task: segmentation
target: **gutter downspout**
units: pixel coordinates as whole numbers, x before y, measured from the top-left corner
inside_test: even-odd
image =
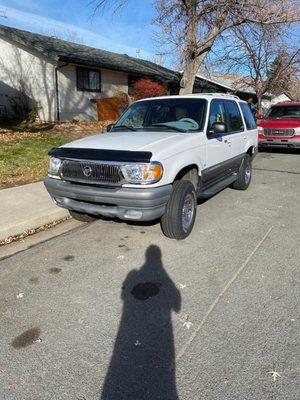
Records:
[[[56,101],[56,112],[57,122],[60,122],[60,110],[59,93],[58,76],[58,70],[70,64],[67,62],[59,66],[55,66],[55,83]]]

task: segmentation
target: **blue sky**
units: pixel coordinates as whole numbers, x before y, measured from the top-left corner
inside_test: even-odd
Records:
[[[109,8],[97,13],[92,19],[93,8],[90,4],[92,0],[0,0],[0,15],[4,14],[7,18],[0,18],[0,23],[10,26],[52,36],[54,32],[63,35],[68,31],[76,32],[78,38],[83,44],[119,53],[126,53],[132,56],[136,56],[139,49],[141,58],[153,60],[160,51],[153,37],[155,27],[150,23],[155,15],[153,0],[128,0],[126,5],[119,13],[115,14]],[[295,46],[299,44],[300,24],[294,26],[290,40]],[[166,61],[167,65],[172,68],[172,60],[169,56]]]
[[[54,32],[63,33],[67,31],[76,32],[77,36],[84,44],[112,51],[136,56],[136,49],[140,50],[140,58],[153,59],[158,50],[155,45],[152,34],[154,29],[150,22],[154,16],[154,11],[152,5],[152,0],[129,0],[126,6],[117,15],[113,15],[111,10],[107,9],[98,13],[91,19],[93,7],[89,5],[90,0],[42,0],[38,1],[34,0],[0,0],[0,14],[4,14],[7,18],[0,18],[0,23],[13,27],[43,34],[50,35]]]

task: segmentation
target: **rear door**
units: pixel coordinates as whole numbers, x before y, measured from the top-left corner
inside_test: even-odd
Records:
[[[231,148],[231,158],[240,157],[244,152],[244,145],[246,134],[244,125],[242,117],[240,110],[236,101],[232,100],[225,100],[226,112],[228,129],[227,138],[229,144]]]
[[[228,142],[227,134],[218,134],[220,135],[208,136],[207,134],[206,147],[206,164],[204,169],[202,172],[202,180],[204,184],[212,183],[220,179],[228,173],[228,162],[231,157],[231,148]],[[226,122],[227,118],[226,111],[226,107],[223,99],[213,99],[210,104],[210,107],[208,120],[207,131],[209,130],[214,122]]]

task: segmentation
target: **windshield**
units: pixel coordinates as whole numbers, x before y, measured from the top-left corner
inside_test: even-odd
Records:
[[[293,105],[290,106],[275,106],[270,108],[266,115],[266,118],[300,118],[300,106]]]
[[[150,130],[171,130],[183,132],[203,130],[206,106],[207,101],[203,99],[194,99],[180,98],[172,99],[171,97],[167,99],[147,100],[134,103],[127,109],[114,126],[112,130],[131,128],[131,130],[141,130],[145,129]]]

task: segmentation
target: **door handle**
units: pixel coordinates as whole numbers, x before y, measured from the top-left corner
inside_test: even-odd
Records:
[[[226,140],[225,138],[224,143],[231,144],[231,141],[227,139]]]

